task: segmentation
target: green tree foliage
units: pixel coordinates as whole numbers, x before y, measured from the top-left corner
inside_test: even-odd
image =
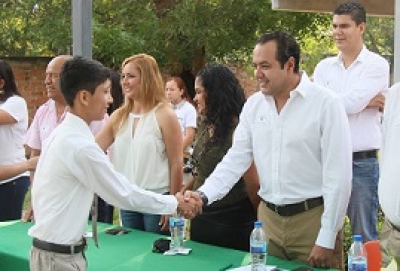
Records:
[[[0,15],[2,19],[0,22],[0,54],[7,56],[43,56],[69,52],[71,45],[71,10],[69,1],[58,0],[48,1],[35,1],[29,0],[25,1],[17,0],[11,0],[1,4]]]
[[[117,67],[125,57],[135,53],[146,52],[155,56],[162,66],[169,66],[173,69],[192,69],[199,59],[203,61],[230,56],[234,58],[241,58],[250,52],[256,38],[260,33],[276,29],[285,29],[298,36],[316,30],[318,25],[326,22],[323,16],[305,13],[291,13],[272,11],[268,0],[159,0],[155,1],[137,0],[133,1],[97,0],[93,2],[93,47],[94,57],[113,67]],[[71,53],[72,36],[71,31],[71,1],[67,0],[14,0],[1,4],[0,54],[7,56],[46,56],[64,53]],[[162,9],[156,7],[161,2],[167,2]]]
[[[284,29],[293,34],[302,44],[304,51],[304,65],[309,72],[323,54],[331,52],[334,48],[331,41],[329,31],[332,16],[324,14],[285,12],[271,10],[270,0],[97,0],[93,0],[93,53],[95,58],[112,67],[119,67],[123,59],[133,54],[144,52],[153,55],[164,69],[174,72],[185,70],[194,72],[208,61],[223,59],[231,61],[250,61],[254,42],[260,34],[271,30]],[[0,55],[9,56],[49,56],[72,52],[71,13],[71,0],[9,0],[0,2]],[[370,37],[372,46],[381,52],[390,54],[393,37],[387,37],[384,33],[392,33],[393,22],[380,21],[376,18],[375,28],[371,27],[366,36]],[[383,26],[387,27],[389,32],[378,30]]]
[[[367,29],[365,35],[365,40],[368,48],[373,51],[384,56],[393,58],[394,52],[394,18],[380,17],[368,17],[367,22]],[[393,59],[390,60],[393,61]]]

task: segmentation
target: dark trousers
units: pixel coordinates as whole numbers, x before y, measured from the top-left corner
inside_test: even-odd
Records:
[[[190,225],[190,239],[196,241],[203,243],[245,251],[249,251],[249,240],[250,234],[254,226],[254,222],[257,218],[254,208],[249,199],[246,198],[231,205],[218,208],[213,208],[212,205],[208,207],[205,207],[202,214],[191,220]]]
[[[99,196],[98,201],[98,221],[101,222],[111,224],[113,224],[113,218],[114,206],[111,205],[106,202],[101,198]]]
[[[100,222],[111,224],[113,224],[113,220],[114,206],[111,205],[104,201],[102,198],[98,197],[98,205],[97,203],[98,210],[97,208],[98,217],[97,221]],[[91,214],[89,214],[89,218],[91,221]]]
[[[23,207],[25,196],[28,190],[30,183],[29,176],[22,176],[17,178],[10,182],[0,185],[0,221],[17,220],[21,219]]]

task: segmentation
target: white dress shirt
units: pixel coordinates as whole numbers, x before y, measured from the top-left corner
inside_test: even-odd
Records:
[[[398,83],[389,89],[384,111],[383,124],[383,139],[381,151],[380,172],[380,178],[378,188],[380,205],[387,218],[396,226],[400,228],[400,166],[399,162],[400,144],[399,135],[400,137],[400,83]]]
[[[260,181],[260,189],[259,194],[262,199],[278,205],[292,204],[303,201],[308,198],[323,196],[324,200],[324,211],[321,222],[322,226],[315,244],[329,248],[333,248],[338,230],[342,227],[351,189],[351,157],[350,136],[347,119],[343,106],[338,98],[331,92],[311,82],[304,72],[300,84],[291,92],[290,97],[278,115],[273,97],[259,92],[252,95],[246,103],[241,114],[239,124],[235,132],[233,145],[224,158],[199,190],[203,191],[209,198],[210,203],[223,197],[248,168],[253,158],[257,169]]]
[[[92,133],[88,126],[82,119],[68,112],[66,118],[45,141],[43,150],[35,173],[32,191],[32,202],[35,213],[35,225],[29,229],[29,235],[45,241],[60,244],[77,244],[85,233],[90,209],[95,192],[107,202],[121,208],[135,210],[141,212],[161,214],[171,214],[177,209],[177,201],[174,196],[161,195],[143,190],[132,184],[122,175],[116,172],[101,148],[96,144]]]
[[[377,108],[366,108],[371,99],[379,93],[387,91],[389,80],[389,64],[384,58],[370,51],[364,46],[355,60],[347,69],[344,67],[341,55],[327,58],[323,60],[316,66],[313,77],[315,83],[319,84],[333,90],[341,98],[347,114],[349,121],[352,139],[353,152],[380,149],[381,143],[381,114]]]

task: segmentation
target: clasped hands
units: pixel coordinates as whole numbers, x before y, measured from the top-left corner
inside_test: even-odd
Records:
[[[195,216],[202,213],[203,203],[203,202],[198,192],[192,191],[185,191],[185,193],[180,192],[176,193],[176,195],[175,196],[178,202],[178,213],[179,213],[185,217],[185,218],[190,219],[194,218]]]

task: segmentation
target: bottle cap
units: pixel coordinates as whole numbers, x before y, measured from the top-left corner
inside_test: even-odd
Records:
[[[357,241],[362,242],[362,236],[360,235],[354,235],[353,237],[353,241]]]
[[[260,221],[255,221],[254,223],[254,227],[258,227],[258,228],[262,227],[262,222]]]

